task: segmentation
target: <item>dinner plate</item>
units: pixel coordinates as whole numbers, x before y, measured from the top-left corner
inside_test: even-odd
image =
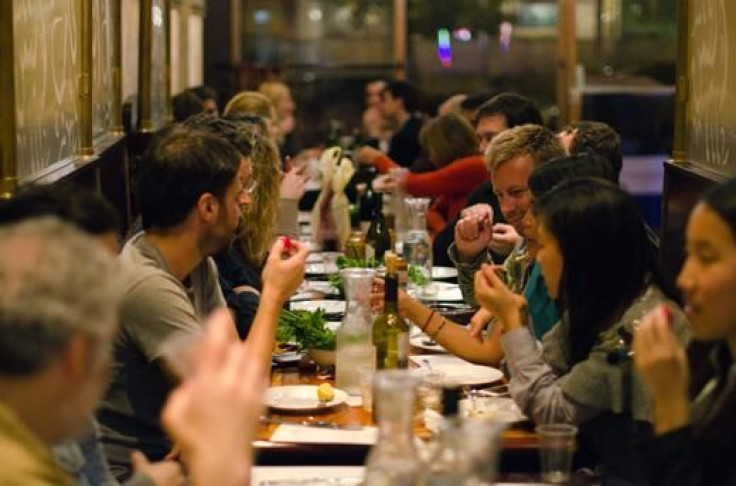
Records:
[[[341,300],[312,300],[308,301],[291,302],[290,306],[290,310],[304,310],[313,312],[320,308],[324,310],[326,314],[340,314],[345,312],[345,301]]]
[[[305,353],[297,351],[292,352],[276,353],[272,353],[272,361],[281,364],[296,363],[301,360]]]
[[[323,257],[321,252],[314,252],[308,254],[306,261],[307,264],[312,264],[323,263]]]
[[[449,279],[458,277],[458,270],[454,267],[450,267],[434,266],[432,269],[432,278],[441,280],[442,279]]]
[[[416,334],[410,337],[410,343],[413,347],[427,351],[448,353],[446,349],[438,343],[432,344],[428,344],[431,342],[430,337],[423,333],[419,333],[421,334]]]
[[[300,211],[298,214],[297,219],[299,224],[311,224],[312,217],[312,213],[307,211]]]
[[[523,413],[516,403],[510,397],[477,397],[474,399],[467,398],[459,401],[458,405],[461,416],[476,419],[486,419],[499,422],[510,423],[526,421],[527,417]]]
[[[264,395],[264,403],[269,407],[275,409],[289,411],[312,411],[330,408],[341,404],[346,401],[348,396],[346,392],[337,388],[333,388],[334,392],[334,398],[327,402],[320,402],[317,395],[318,385],[292,385],[290,386],[283,386],[271,387],[267,389]]]
[[[327,281],[307,281],[303,287],[301,291],[308,292],[318,292],[326,294],[337,294],[338,290],[334,287]]]
[[[488,384],[496,382],[503,378],[503,373],[498,369],[486,366],[475,365],[455,356],[449,355],[420,355],[409,358],[421,367],[413,370],[413,372],[419,375],[426,373],[431,369],[433,371],[439,371],[444,374],[445,384],[463,386]]]
[[[305,266],[305,273],[308,275],[325,275],[325,265],[321,261],[317,263],[307,263]]]
[[[421,291],[416,290],[412,290],[408,293],[416,298],[423,301],[435,301],[456,302],[460,302],[464,301],[462,294],[458,285],[453,283],[443,282],[433,282],[429,285],[433,287],[427,292],[418,293]]]

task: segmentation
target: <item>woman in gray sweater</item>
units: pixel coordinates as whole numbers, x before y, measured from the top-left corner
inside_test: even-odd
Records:
[[[579,426],[579,462],[596,468],[603,477],[635,484],[642,482],[642,474],[632,451],[632,443],[651,434],[653,416],[648,394],[632,371],[631,363],[621,351],[630,341],[634,328],[648,311],[663,304],[672,308],[674,327],[680,340],[686,341],[687,324],[684,316],[663,291],[656,264],[656,254],[647,237],[641,215],[632,197],[610,183],[597,179],[576,179],[561,183],[534,202],[536,240],[540,247],[536,258],[551,297],[555,300],[563,317],[544,338],[540,349],[527,325],[526,300],[506,288],[490,266],[485,266],[475,276],[476,296],[481,305],[498,316],[503,335],[501,341],[509,366],[511,395],[523,411],[537,423],[568,422]]]

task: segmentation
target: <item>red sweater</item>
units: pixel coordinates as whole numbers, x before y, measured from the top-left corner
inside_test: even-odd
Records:
[[[468,194],[489,177],[483,155],[474,155],[456,160],[434,171],[426,173],[408,173],[406,181],[406,191],[413,196],[434,197],[435,199],[427,215],[428,228],[432,236],[441,231],[448,222],[454,219],[465,206]],[[378,171],[383,173],[394,167],[401,167],[385,156],[379,156],[374,163]]]

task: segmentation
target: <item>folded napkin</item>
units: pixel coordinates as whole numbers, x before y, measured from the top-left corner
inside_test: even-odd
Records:
[[[277,427],[270,439],[273,442],[305,443],[322,444],[341,444],[372,445],[376,443],[378,431],[376,427],[365,427],[360,430],[348,430],[303,426],[286,424],[282,424]]]
[[[318,486],[320,479],[324,479],[324,484],[351,485],[361,484],[366,469],[361,466],[291,466],[287,467],[281,466],[257,466],[252,469],[251,482],[253,486],[262,486],[297,484],[306,484]]]

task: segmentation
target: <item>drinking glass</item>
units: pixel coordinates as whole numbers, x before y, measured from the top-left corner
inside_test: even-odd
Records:
[[[550,483],[564,483],[568,481],[575,447],[575,440],[578,429],[574,425],[558,423],[559,424],[546,424],[537,426],[535,430],[539,437],[541,461],[541,471],[543,480]]]

